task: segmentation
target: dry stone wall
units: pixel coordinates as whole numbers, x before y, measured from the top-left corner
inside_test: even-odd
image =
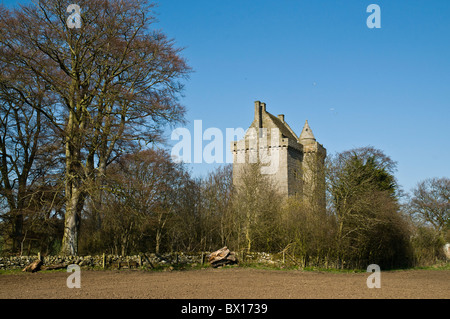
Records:
[[[46,266],[58,264],[76,264],[83,268],[111,268],[135,268],[142,267],[151,268],[161,266],[181,264],[190,265],[207,263],[210,252],[202,252],[198,253],[175,253],[157,254],[151,253],[129,256],[107,255],[67,256],[42,256],[43,265]],[[17,256],[13,257],[0,257],[0,270],[22,269],[38,259],[38,256]],[[274,255],[262,252],[255,252],[243,255],[237,254],[238,261],[273,264],[280,262]]]

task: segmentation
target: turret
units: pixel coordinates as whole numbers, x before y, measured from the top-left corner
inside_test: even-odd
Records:
[[[303,144],[310,144],[316,141],[316,140],[312,131],[309,125],[307,119],[302,130],[302,131],[299,137],[299,142]]]

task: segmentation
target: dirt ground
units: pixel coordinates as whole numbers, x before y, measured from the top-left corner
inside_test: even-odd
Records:
[[[450,299],[450,270],[414,270],[381,272],[381,288],[368,288],[366,283],[369,273],[336,273],[299,271],[263,270],[235,267],[237,268],[207,269],[165,272],[149,272],[134,270],[108,271],[81,270],[81,288],[68,288],[66,284],[69,273],[61,272],[0,274],[0,299],[28,298],[51,299],[141,298],[150,299],[292,299],[353,298],[357,299],[390,298]]]

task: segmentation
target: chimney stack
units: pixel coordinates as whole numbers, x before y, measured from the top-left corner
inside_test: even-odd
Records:
[[[256,127],[261,128],[262,128],[262,115],[263,109],[265,112],[265,103],[261,103],[260,101],[255,101],[255,120],[258,126]]]

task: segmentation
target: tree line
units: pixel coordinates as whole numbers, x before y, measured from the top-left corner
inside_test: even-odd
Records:
[[[280,198],[275,187],[256,164],[248,166],[239,185],[232,185],[232,166],[223,166],[203,178],[194,178],[184,164],[174,163],[164,147],[164,128],[184,122],[185,109],[179,102],[185,81],[192,71],[173,41],[155,27],[154,4],[146,1],[116,0],[78,1],[82,11],[82,29],[68,27],[66,9],[71,1],[45,0],[14,9],[0,8],[0,254],[92,254],[106,252],[124,255],[141,252],[194,251],[211,251],[226,246],[237,251],[282,252],[298,265],[319,265],[342,268],[360,268],[372,263],[394,267],[431,263],[443,257],[442,245],[449,240],[449,178],[428,179],[419,183],[409,198],[405,197],[395,179],[396,163],[381,151],[369,146],[342,152],[328,158],[325,164],[327,208],[322,209],[303,197]]]

